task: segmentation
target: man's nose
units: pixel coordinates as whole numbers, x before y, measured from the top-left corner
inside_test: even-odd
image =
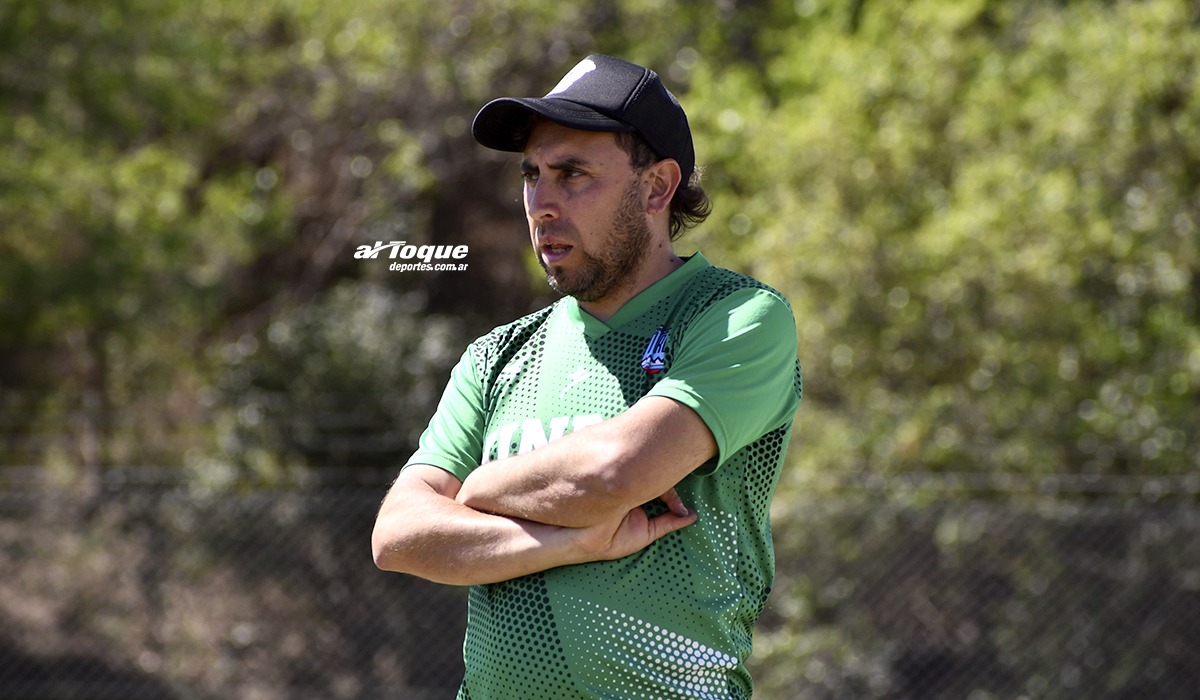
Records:
[[[548,183],[539,180],[525,185],[525,202],[527,216],[533,220],[547,220],[558,217],[558,206],[557,197],[553,190],[554,188]]]

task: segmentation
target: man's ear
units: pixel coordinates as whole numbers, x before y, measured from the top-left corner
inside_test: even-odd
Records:
[[[672,199],[681,182],[682,177],[679,165],[674,159],[663,159],[648,166],[645,172],[645,179],[650,186],[647,204],[647,214],[653,214],[668,211]]]

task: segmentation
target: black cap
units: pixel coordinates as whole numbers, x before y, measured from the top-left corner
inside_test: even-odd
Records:
[[[483,146],[504,151],[521,152],[524,148],[529,120],[535,114],[567,127],[591,131],[637,131],[659,157],[676,159],[681,169],[683,186],[689,182],[695,166],[694,148],[686,115],[676,98],[668,91],[654,71],[611,56],[592,54],[572,68],[553,90],[541,98],[504,97],[488,102],[476,116],[471,129],[475,138]]]

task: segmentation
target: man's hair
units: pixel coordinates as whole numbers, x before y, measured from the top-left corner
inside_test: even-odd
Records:
[[[687,230],[703,222],[711,214],[712,203],[699,183],[701,176],[701,169],[697,168],[688,182],[681,182],[670,203],[669,220],[670,239],[674,241],[679,239]],[[615,132],[616,144],[629,154],[632,167],[640,171],[661,159],[638,132]]]

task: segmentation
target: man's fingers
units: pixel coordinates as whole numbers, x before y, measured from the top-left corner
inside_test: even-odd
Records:
[[[686,514],[682,515],[669,511],[651,518],[640,505],[630,511],[613,527],[612,523],[577,529],[565,528],[576,533],[578,546],[589,555],[588,561],[619,558],[641,550],[662,537],[697,522],[698,514],[685,508]]]
[[[672,488],[660,497],[660,498],[675,515],[682,517],[688,516],[691,512],[679,496],[675,488]]]
[[[648,525],[651,532],[651,541],[657,540],[664,536],[694,523],[698,518],[697,514],[692,511],[688,511],[686,515],[677,515],[673,513],[665,513],[649,520]]]

